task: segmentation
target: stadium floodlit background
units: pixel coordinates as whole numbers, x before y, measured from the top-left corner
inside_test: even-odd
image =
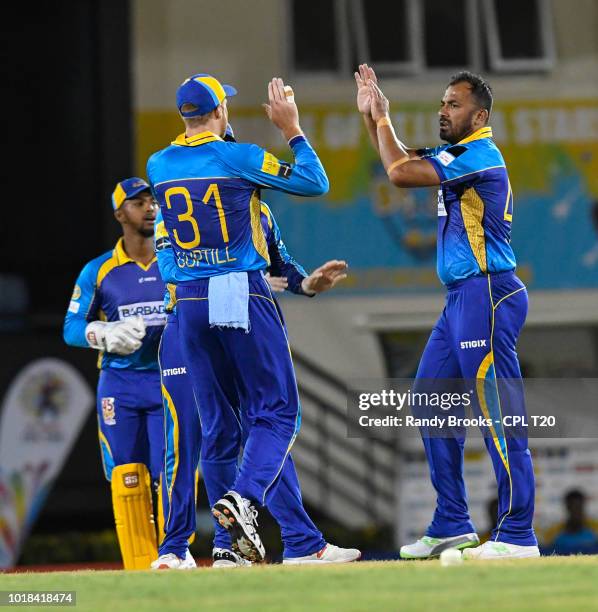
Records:
[[[239,140],[257,142],[284,157],[289,153],[261,110],[269,78],[280,75],[294,87],[302,125],[324,162],[332,184],[328,196],[303,202],[276,192],[263,194],[276,215],[289,251],[310,270],[330,258],[345,258],[351,266],[348,280],[331,294],[307,302],[294,296],[281,298],[289,327],[303,403],[303,427],[294,451],[306,504],[334,543],[359,546],[370,556],[393,556],[399,545],[421,535],[434,501],[421,444],[348,439],[344,417],[346,385],[358,378],[411,377],[444,297],[435,273],[436,193],[426,189],[402,191],[391,188],[370,147],[355,104],[353,69],[362,60],[376,67],[402,139],[412,147],[438,143],[436,109],[449,76],[463,66],[487,75],[495,92],[494,133],[506,159],[515,196],[513,240],[521,277],[530,290],[530,313],[520,343],[520,359],[526,377],[598,377],[598,3],[593,0],[317,0],[135,0],[57,1],[22,7],[22,17],[4,24],[9,43],[6,152],[11,162],[5,184],[0,290],[0,477],[0,550],[20,549],[19,564],[118,561],[108,486],[102,475],[93,398],[96,376],[94,352],[64,347],[60,328],[76,276],[84,263],[113,246],[120,229],[112,217],[110,194],[116,181],[131,175],[145,176],[145,159],[183,130],[174,108],[175,87],[189,74],[206,71],[237,87],[239,94],[230,104],[231,121]],[[538,484],[535,524],[546,551],[567,518],[564,495],[580,490],[589,528],[598,534],[598,440],[532,440]],[[472,514],[481,534],[487,529],[495,485],[490,462],[478,439],[469,446],[466,470]],[[209,509],[202,493],[196,551],[207,556],[211,547]],[[34,442],[41,456],[6,456],[7,441],[17,435]],[[281,551],[273,524],[265,540],[274,557]]]

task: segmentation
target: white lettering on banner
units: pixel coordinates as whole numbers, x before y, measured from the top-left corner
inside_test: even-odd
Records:
[[[350,148],[357,148],[360,139],[362,122],[360,117],[355,113],[345,114],[347,113],[333,113],[327,114],[324,120],[324,136],[327,146],[333,149]]]
[[[557,108],[522,109],[513,112],[512,121],[514,125],[514,139],[517,144],[524,144],[554,142],[593,142],[598,140],[598,109],[589,107],[578,107],[573,109]]]
[[[143,317],[146,326],[162,326],[166,324],[166,315],[163,301],[154,301],[152,302],[142,302],[119,306],[119,318],[122,322],[130,317],[134,317],[139,315]]]

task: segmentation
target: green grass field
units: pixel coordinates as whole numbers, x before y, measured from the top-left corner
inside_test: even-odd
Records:
[[[431,610],[445,612],[456,610],[486,611],[557,610],[561,612],[598,610],[598,557],[552,557],[535,560],[487,562],[470,561],[456,567],[441,567],[438,561],[418,562],[374,562],[322,567],[287,567],[275,565],[229,570],[200,569],[189,572],[164,571],[160,572],[85,571],[38,574],[9,574],[0,577],[0,590],[76,590],[77,597],[76,610],[97,610],[142,612],[151,610],[242,611],[278,611],[333,610],[337,612],[354,611],[416,611]]]

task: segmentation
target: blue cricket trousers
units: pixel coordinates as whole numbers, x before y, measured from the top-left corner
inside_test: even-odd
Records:
[[[238,490],[235,484],[239,470],[239,453],[242,444],[247,454],[247,440],[253,425],[249,410],[239,410],[240,399],[230,366],[221,361],[216,389],[207,390],[205,384],[197,385],[191,374],[193,369],[183,360],[181,314],[186,302],[204,303],[207,320],[207,300],[182,300],[177,306],[177,315],[170,315],[161,343],[160,359],[165,407],[166,439],[166,457],[163,481],[167,483],[168,496],[164,496],[166,521],[165,538],[160,549],[160,554],[172,552],[182,557],[187,544],[187,539],[195,531],[195,467],[200,456],[209,501],[211,506],[230,489]],[[299,483],[290,454],[284,453],[286,457],[275,484],[268,494],[268,508],[281,527],[285,557],[296,557],[316,553],[326,545],[324,539],[303,508]],[[284,322],[268,287],[263,285],[259,273],[256,283],[262,297],[251,296],[277,308],[266,313],[276,316],[274,330],[278,335]],[[216,522],[215,547],[230,548],[230,535]],[[290,361],[285,331],[283,356]],[[233,336],[245,333],[238,330],[225,330]],[[294,394],[290,397],[298,397],[293,375]],[[257,315],[251,319],[253,333]],[[200,405],[201,427],[197,409]],[[213,329],[211,333],[222,331]]]
[[[497,418],[504,414],[525,415],[523,389],[516,349],[517,339],[527,316],[528,300],[526,288],[512,271],[465,279],[448,286],[445,307],[431,334],[421,359],[417,374],[418,379],[467,379],[475,381],[476,394],[475,411],[485,417]],[[521,545],[537,545],[532,526],[535,485],[531,455],[528,448],[527,429],[518,428],[516,435],[508,435],[498,423],[484,439],[493,464],[498,486],[498,517],[492,536],[492,540]],[[476,531],[469,517],[465,485],[463,477],[464,433],[445,438],[429,436],[421,430],[433,486],[437,493],[437,507],[426,535],[433,537],[448,537]]]
[[[160,387],[160,379],[158,370],[134,370],[107,368],[100,372],[97,390],[97,406],[101,455],[106,477],[110,482],[113,466],[131,463],[141,463],[147,466],[153,481],[159,480],[164,450],[163,415]]]

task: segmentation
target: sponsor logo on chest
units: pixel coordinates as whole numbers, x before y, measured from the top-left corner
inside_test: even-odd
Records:
[[[163,326],[166,322],[166,315],[163,301],[152,301],[148,302],[139,302],[131,304],[122,305],[118,307],[119,319],[123,321],[131,317],[142,316],[146,326]]]

